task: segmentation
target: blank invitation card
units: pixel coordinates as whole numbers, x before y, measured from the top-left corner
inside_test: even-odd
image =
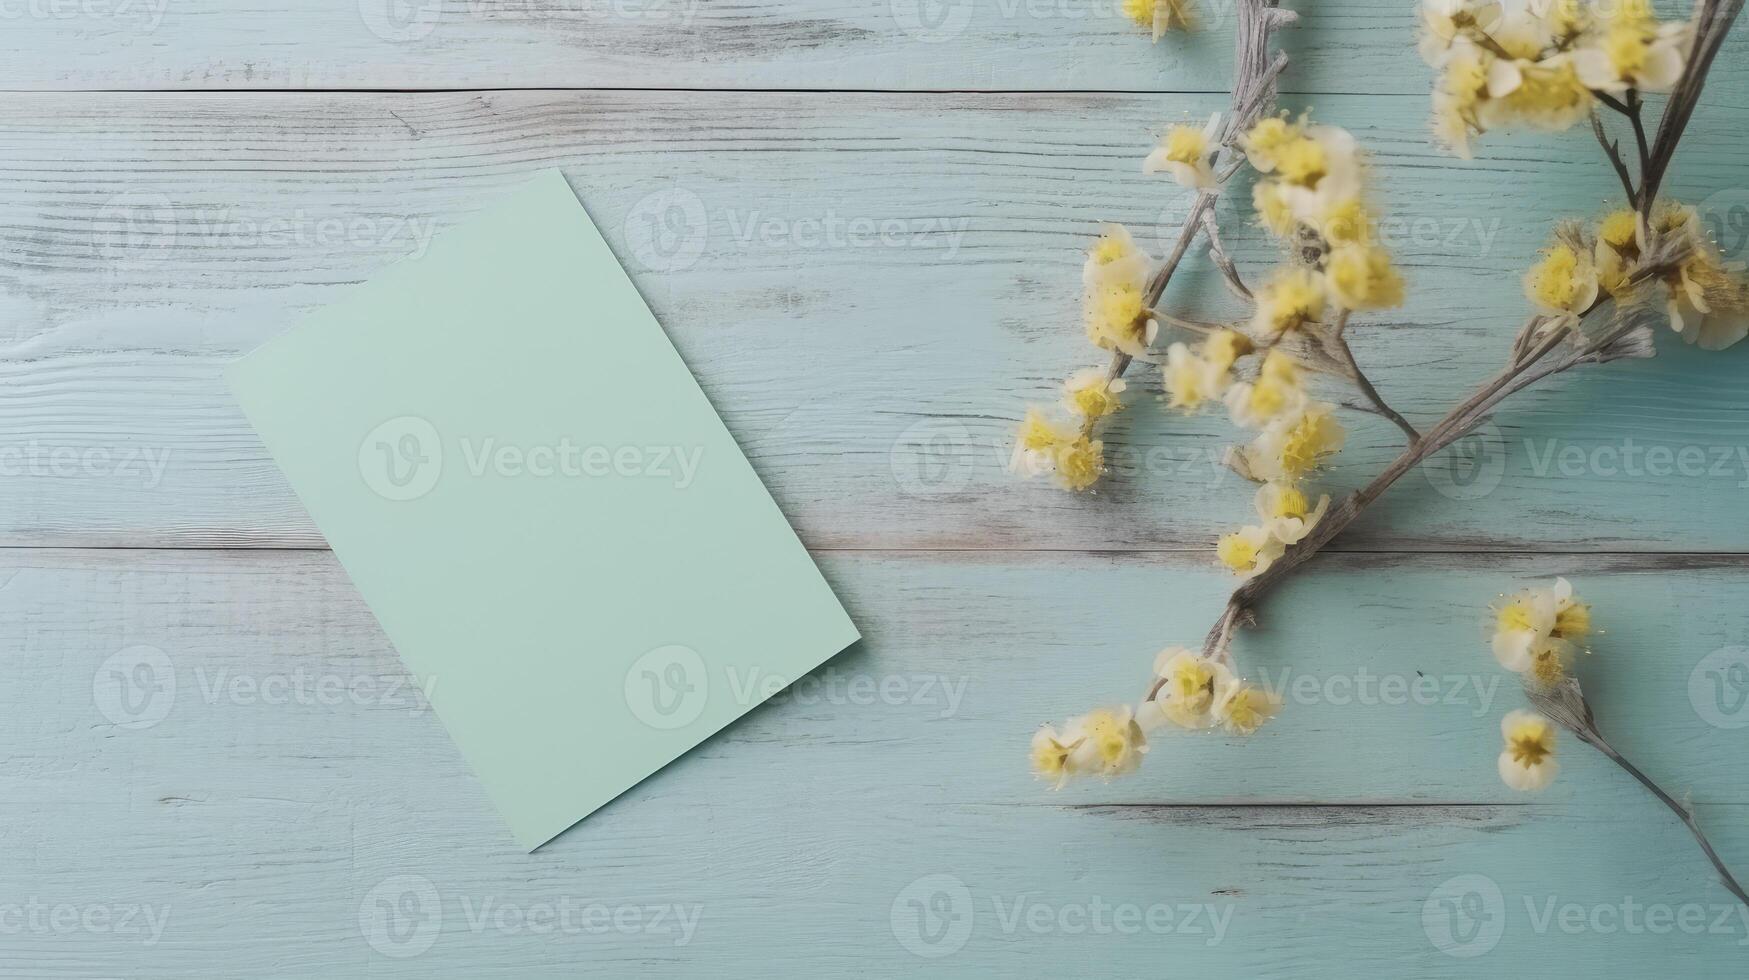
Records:
[[[533,850],[757,705],[737,677],[793,681],[858,639],[857,630],[561,175],[548,170],[497,205],[232,366],[227,377],[244,410],[523,847]]]

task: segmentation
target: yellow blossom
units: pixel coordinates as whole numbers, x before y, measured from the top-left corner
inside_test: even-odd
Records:
[[[1508,787],[1519,791],[1539,790],[1547,786],[1554,778],[1559,768],[1555,758],[1556,736],[1554,724],[1542,716],[1528,711],[1516,710],[1507,714],[1501,722],[1505,747],[1498,759],[1499,776]]]
[[[1303,267],[1287,267],[1276,272],[1257,292],[1253,329],[1265,336],[1272,337],[1322,317],[1325,305],[1325,288],[1323,280],[1315,270]]]
[[[1038,476],[1055,468],[1057,447],[1071,438],[1069,433],[1051,423],[1037,408],[1029,408],[1018,429],[1015,447],[1010,462],[1010,470],[1029,476]]]
[[[1622,92],[1631,88],[1641,91],[1668,91],[1682,75],[1690,31],[1684,22],[1661,23],[1657,21],[1649,3],[1617,0],[1601,11],[1601,29],[1588,35],[1585,43],[1573,53],[1573,65],[1578,77],[1588,88],[1610,92]]]
[[[1226,730],[1235,734],[1252,734],[1279,711],[1281,704],[1280,698],[1268,690],[1248,685],[1234,679],[1228,681],[1218,693],[1213,712],[1214,716]]]
[[[1546,657],[1553,655],[1553,667],[1562,666],[1568,653],[1589,634],[1591,624],[1590,607],[1575,597],[1569,581],[1558,577],[1550,588],[1524,590],[1504,600],[1495,611],[1495,627],[1491,643],[1496,659],[1507,669],[1520,673],[1540,672],[1547,676],[1551,664]]]
[[[1143,354],[1157,332],[1157,324],[1147,315],[1141,288],[1135,285],[1113,284],[1087,293],[1084,305],[1085,328],[1088,338],[1099,347],[1132,355]]]
[[[1060,483],[1068,490],[1081,491],[1088,489],[1097,481],[1103,472],[1103,442],[1083,436],[1061,442],[1054,449],[1054,467]]]
[[[1297,480],[1321,465],[1328,456],[1341,450],[1347,434],[1335,417],[1333,404],[1319,402],[1309,404],[1295,413],[1278,419],[1265,428],[1245,454],[1252,474],[1266,480]]]
[[[1311,137],[1301,136],[1287,141],[1274,149],[1273,157],[1276,172],[1285,183],[1302,187],[1312,187],[1329,172],[1330,160],[1323,144]]]
[[[1156,695],[1145,707],[1179,727],[1190,729],[1208,728],[1216,722],[1213,711],[1219,689],[1231,679],[1231,673],[1223,663],[1206,659],[1185,647],[1170,647],[1157,654],[1154,673],[1162,682]]]
[[[1333,250],[1327,260],[1325,278],[1332,300],[1340,307],[1351,310],[1369,310],[1390,308],[1400,305],[1404,298],[1404,285],[1387,252],[1381,247],[1374,245],[1344,245]]]
[[[1065,381],[1063,403],[1071,413],[1091,420],[1115,413],[1123,407],[1120,396],[1127,386],[1123,379],[1109,378],[1107,370],[1100,368],[1090,368],[1077,372]]]
[[[1150,174],[1162,171],[1170,173],[1179,184],[1192,189],[1205,189],[1213,187],[1216,181],[1212,165],[1212,152],[1219,125],[1219,114],[1214,114],[1202,128],[1186,124],[1173,125],[1169,128],[1159,144],[1143,162],[1143,172]]]
[[[1283,148],[1301,138],[1302,134],[1301,127],[1280,116],[1270,116],[1259,120],[1242,139],[1242,146],[1252,166],[1261,173],[1272,173],[1278,165],[1278,155]]]
[[[1142,27],[1150,29],[1153,41],[1158,42],[1165,33],[1172,30],[1188,31],[1196,29],[1194,0],[1123,0],[1122,7],[1125,15]]]
[[[1233,385],[1226,394],[1226,401],[1235,425],[1251,428],[1262,428],[1274,419],[1299,410],[1305,402],[1305,394],[1298,370],[1290,357],[1279,349],[1272,349],[1265,357],[1255,382],[1243,382]]]
[[[1293,231],[1296,224],[1291,202],[1282,185],[1274,181],[1263,180],[1256,183],[1253,188],[1253,205],[1260,223],[1270,234],[1278,238],[1285,237]]]
[[[1201,355],[1206,361],[1222,370],[1230,369],[1239,358],[1251,353],[1254,349],[1252,342],[1242,334],[1230,329],[1220,329],[1209,335],[1202,345]]]
[[[1243,577],[1248,578],[1263,573],[1284,551],[1283,543],[1271,534],[1267,528],[1254,525],[1248,525],[1235,532],[1219,537],[1216,548],[1217,557],[1224,566]]]
[[[1169,407],[1188,413],[1199,411],[1209,400],[1221,398],[1231,381],[1228,368],[1218,361],[1208,359],[1192,351],[1183,342],[1177,342],[1168,347],[1166,363],[1162,366],[1162,379]]]
[[[1254,506],[1271,536],[1285,545],[1292,545],[1303,539],[1326,513],[1330,502],[1328,495],[1321,495],[1315,506],[1310,504],[1304,492],[1292,483],[1268,482],[1259,487],[1254,497]]]
[[[1065,764],[1070,773],[1097,775],[1107,778],[1135,771],[1148,748],[1145,734],[1137,723],[1131,710],[1126,707],[1096,709],[1069,723],[1062,740],[1074,743]]]
[[[1059,788],[1073,775],[1069,762],[1071,755],[1079,745],[1079,741],[1068,741],[1052,726],[1044,726],[1034,735],[1031,745],[1031,760],[1033,771],[1041,778],[1051,780],[1055,788]]]
[[[1599,289],[1599,277],[1590,255],[1577,250],[1565,242],[1560,242],[1543,251],[1544,258],[1527,272],[1524,278],[1525,294],[1540,311],[1551,315],[1566,314],[1582,315],[1595,302]]]

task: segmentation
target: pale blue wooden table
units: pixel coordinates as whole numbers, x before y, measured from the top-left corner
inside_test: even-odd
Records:
[[[1567,742],[1563,777],[1541,797],[1512,796],[1493,775],[1500,714],[1522,701],[1486,651],[1482,611],[1496,593],[1554,573],[1574,578],[1608,630],[1587,682],[1615,743],[1694,804],[1728,860],[1749,869],[1749,713],[1728,669],[1749,639],[1749,351],[1707,356],[1664,341],[1659,359],[1556,381],[1503,410],[1469,467],[1412,476],[1275,600],[1243,654],[1290,692],[1281,719],[1254,739],[1162,738],[1138,778],[1050,794],[1025,772],[1025,740],[1037,724],[1140,689],[1154,648],[1202,634],[1229,584],[1206,560],[1210,531],[1246,510],[1241,485],[1214,462],[1230,428],[1162,415],[1144,397],[1107,438],[1122,471],[1095,497],[1014,482],[1000,467],[1012,420],[1088,357],[1076,313],[1079,252],[1098,220],[1130,222],[1157,252],[1186,196],[1136,170],[1159,126],[1221,106],[1230,63],[1227,16],[1204,37],[1152,47],[1105,8],[1079,0],[393,0],[41,0],[0,10],[0,840],[0,975],[8,977],[575,977],[1743,976],[1749,926],[1674,819],[1607,764]],[[865,642],[534,855],[520,853],[221,384],[220,367],[545,166],[562,167],[863,629]],[[1355,344],[1397,406],[1425,420],[1494,369],[1522,313],[1517,277],[1557,216],[1596,211],[1612,184],[1587,136],[1489,139],[1473,164],[1438,156],[1426,142],[1427,85],[1404,0],[1320,0],[1285,41],[1296,58],[1283,90],[1372,146],[1413,298]],[[1749,205],[1749,72],[1738,40],[1721,60],[1671,190],[1728,217]],[[1362,419],[1332,480],[1353,486],[1394,453],[1394,429]],[[1197,254],[1174,300],[1224,302]],[[1241,263],[1265,262],[1268,245],[1241,228],[1228,239]],[[581,764],[588,746],[531,747]],[[1746,259],[1739,225],[1721,244]]]

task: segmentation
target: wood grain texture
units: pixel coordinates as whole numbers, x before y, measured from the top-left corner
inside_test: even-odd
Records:
[[[1219,578],[1172,557],[834,554],[824,564],[869,638],[534,855],[519,854],[435,718],[425,711],[387,643],[329,553],[8,549],[0,571],[0,648],[10,651],[0,691],[0,817],[17,851],[0,886],[0,928],[37,905],[152,910],[165,923],[159,939],[107,929],[20,925],[0,948],[0,976],[258,976],[565,976],[582,967],[632,975],[752,974],[778,954],[795,976],[1055,974],[1091,958],[1138,978],[1162,955],[1181,968],[1303,977],[1307,961],[1424,977],[1463,976],[1479,962],[1552,972],[1643,973],[1674,955],[1696,976],[1736,963],[1749,932],[1734,911],[1722,929],[1652,933],[1599,919],[1572,932],[1542,921],[1548,906],[1695,905],[1716,916],[1727,899],[1675,820],[1594,754],[1565,741],[1562,779],[1542,797],[1507,795],[1492,774],[1500,714],[1522,699],[1508,687],[1484,706],[1464,684],[1499,678],[1477,623],[1491,591],[1565,569],[1551,559],[1335,556],[1288,591],[1241,655],[1254,672],[1291,667],[1290,702],[1277,724],[1245,743],[1220,736],[1161,737],[1141,776],[1053,793],[1024,774],[1024,741],[1035,722],[1135,688],[1150,645],[1204,619],[1218,600]],[[1735,560],[1598,558],[1578,581],[1608,630],[1589,669],[1602,722],[1623,750],[1693,799],[1729,860],[1749,861],[1749,774],[1738,730],[1709,726],[1691,707],[1686,682],[1702,653],[1738,641],[1749,576]],[[1470,889],[1479,874],[1500,890],[1505,932],[1491,956],[1470,962],[1442,954],[1423,912]],[[963,948],[933,960],[953,942],[922,943],[906,902],[946,896],[945,922],[960,921],[955,881],[971,902]],[[564,905],[638,909],[637,927],[530,925],[522,915]],[[1180,931],[1080,927],[1097,906],[1170,907]],[[690,936],[657,929],[644,910],[674,906],[699,916]],[[1436,701],[1395,700],[1391,678],[1447,682]],[[163,651],[167,671],[113,673],[139,644]],[[1668,619],[1632,615],[1648,593],[1668,601]],[[587,765],[587,750],[560,746],[553,763]],[[417,929],[440,907],[437,933]]]
[[[1232,0],[1200,0],[1207,31],[1150,45],[1114,0],[812,0],[806,4],[768,0],[731,4],[686,0],[307,0],[297,4],[230,0],[14,0],[0,14],[0,87],[15,89],[295,89],[646,88],[1225,91],[1232,50]],[[1400,0],[1325,0],[1302,5],[1304,21],[1285,41],[1297,59],[1287,91],[1425,93],[1425,70],[1412,61],[1413,8]],[[1714,74],[1740,87],[1743,73],[1735,41]]]
[[[1176,185],[1141,178],[1137,160],[1154,126],[1215,108],[1216,97],[576,93],[482,93],[463,95],[12,96],[0,110],[0,232],[8,245],[1,268],[0,539],[16,544],[320,546],[320,539],[222,388],[221,366],[483,206],[538,168],[561,165],[806,541],[815,548],[1197,548],[1249,516],[1245,487],[1215,461],[1238,432],[1217,415],[1186,419],[1163,413],[1150,396],[1157,376],[1138,375],[1130,409],[1106,438],[1115,473],[1097,495],[1073,496],[1004,472],[1008,434],[1028,401],[1054,401],[1057,379],[1097,359],[1078,331],[1078,250],[1101,219],[1124,220],[1157,249],[1186,200]],[[1557,380],[1502,410],[1489,434],[1396,489],[1340,546],[1366,549],[1511,547],[1529,538],[1563,549],[1744,551],[1749,527],[1735,518],[1749,477],[1749,398],[1740,351],[1705,356],[1668,338],[1658,359]],[[1319,98],[1321,117],[1353,127],[1374,152],[1391,239],[1413,283],[1410,307],[1355,325],[1359,357],[1411,418],[1429,419],[1495,369],[1524,310],[1516,281],[1557,217],[1596,211],[1610,194],[1609,177],[1582,136],[1492,139],[1480,161],[1456,164],[1425,143],[1423,99]],[[1722,216],[1746,202],[1735,104],[1724,97],[1701,113],[1674,191]],[[1370,417],[1350,416],[1353,438],[1327,483],[1334,493],[1375,473],[1398,448],[1396,431]],[[1168,302],[1179,310],[1234,311],[1196,255]],[[1236,223],[1230,246],[1254,277],[1277,259],[1258,232]],[[1498,208],[1501,185],[1513,187],[1513,211]]]

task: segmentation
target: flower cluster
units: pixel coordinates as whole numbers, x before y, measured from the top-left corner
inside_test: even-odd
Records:
[[[1469,139],[1493,129],[1519,126],[1553,131],[1564,130],[1589,117],[1599,94],[1668,91],[1682,74],[1692,33],[1687,23],[1659,21],[1650,0],[1423,0],[1420,53],[1441,75],[1434,93],[1434,128],[1439,140],[1461,156],[1469,156]]]
[[[1060,730],[1050,726],[1043,727],[1034,736],[1031,746],[1032,769],[1042,778],[1051,779],[1059,788],[1073,776],[1097,775],[1107,779],[1133,771],[1139,766],[1141,757],[1148,751],[1146,736],[1129,707],[1097,709],[1070,721]]]
[[[1569,221],[1558,228],[1554,240],[1524,278],[1525,293],[1543,315],[1578,317],[1605,295],[1622,305],[1643,302],[1642,291],[1654,283],[1663,287],[1670,326],[1687,342],[1713,351],[1729,347],[1749,335],[1749,288],[1742,269],[1725,264],[1715,244],[1704,234],[1699,215],[1692,206],[1660,200],[1648,220],[1630,208],[1611,212],[1592,227]],[[1650,264],[1653,255],[1674,256],[1662,265]]]
[[[1569,583],[1563,578],[1557,578],[1552,587],[1545,589],[1527,589],[1510,596],[1503,596],[1495,611],[1495,628],[1492,638],[1492,650],[1501,665],[1539,686],[1548,687],[1560,682],[1591,631],[1590,607],[1576,598]]]
[[[1033,734],[1030,759],[1035,774],[1059,787],[1076,776],[1098,776],[1107,779],[1134,771],[1148,750],[1148,733],[1170,724],[1190,730],[1222,729],[1233,734],[1251,734],[1277,713],[1282,702],[1276,694],[1238,679],[1225,661],[1203,657],[1188,649],[1176,646],[1160,652],[1156,659],[1157,688],[1136,712],[1127,707],[1101,708],[1071,720],[1060,728],[1046,725]]]
[[[1509,596],[1502,595],[1494,608],[1493,653],[1502,666],[1522,675],[1530,691],[1551,691],[1566,681],[1575,654],[1581,651],[1592,630],[1590,606],[1578,599],[1566,579],[1558,577],[1550,588],[1530,588]],[[1538,790],[1551,783],[1558,769],[1555,759],[1555,726],[1547,717],[1518,709],[1507,714],[1501,722],[1505,746],[1498,760],[1498,773],[1505,784],[1516,790]]]

